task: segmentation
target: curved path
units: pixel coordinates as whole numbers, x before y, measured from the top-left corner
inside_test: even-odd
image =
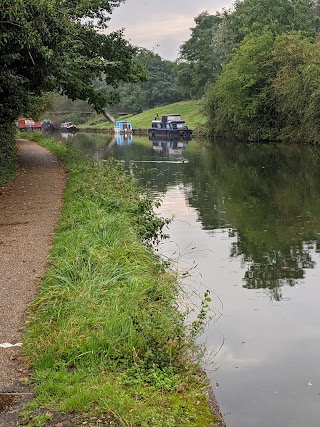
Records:
[[[8,343],[12,345],[18,344],[21,340],[23,322],[26,308],[37,292],[37,281],[43,275],[48,257],[51,239],[59,214],[65,183],[65,172],[63,167],[56,158],[43,148],[32,142],[24,140],[18,140],[19,154],[19,171],[14,181],[0,190],[0,426],[18,425],[5,420],[7,416],[5,412],[5,393],[19,391],[19,381],[25,375],[16,360],[19,347],[8,347]]]

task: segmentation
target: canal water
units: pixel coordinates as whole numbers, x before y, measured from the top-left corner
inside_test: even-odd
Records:
[[[69,139],[78,151],[99,160],[112,156],[124,162],[128,171],[137,177],[141,184],[162,197],[161,215],[174,218],[169,227],[170,239],[159,247],[162,253],[175,259],[186,278],[184,285],[188,294],[195,296],[193,304],[199,304],[206,291],[210,290],[212,319],[199,339],[207,348],[204,360],[219,404],[228,427],[320,427],[320,277],[320,150],[307,147],[272,145],[214,145],[194,140],[187,142],[151,142],[146,138],[139,137],[114,139],[108,135],[79,133]]]

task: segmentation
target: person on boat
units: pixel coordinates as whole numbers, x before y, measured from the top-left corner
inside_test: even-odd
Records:
[[[159,120],[159,117],[160,119],[158,112],[155,117],[155,120]]]

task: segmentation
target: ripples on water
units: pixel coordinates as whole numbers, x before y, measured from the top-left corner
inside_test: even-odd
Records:
[[[107,135],[80,134],[72,140],[76,149],[98,160],[106,159],[110,155],[125,162],[126,167],[142,184],[164,198],[160,213],[166,217],[174,215],[175,219],[169,228],[170,240],[162,244],[161,252],[179,259],[180,268],[190,270],[188,285],[201,295],[210,288],[213,308],[224,313],[210,324],[201,338],[210,353],[215,354],[219,351],[208,366],[213,385],[219,384],[215,391],[228,427],[268,427],[272,426],[315,427],[320,426],[320,373],[318,362],[320,358],[319,261],[320,211],[320,150],[307,147],[264,145],[213,146],[209,143],[193,141],[177,144],[158,141],[153,144],[146,138],[119,139],[115,140]]]

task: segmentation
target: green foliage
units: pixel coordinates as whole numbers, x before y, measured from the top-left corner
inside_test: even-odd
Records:
[[[8,125],[6,126],[0,127],[0,187],[10,180],[13,176],[16,170],[16,162],[15,164],[16,156],[15,129],[13,125]]]
[[[201,301],[201,305],[196,319],[192,322],[191,327],[191,336],[195,338],[196,337],[200,335],[204,330],[205,326],[207,325],[208,319],[208,313],[210,310],[210,304],[212,300],[210,296],[210,290],[206,290],[203,297]]]
[[[158,54],[146,49],[140,48],[135,57],[136,61],[146,70],[146,77],[145,81],[137,83],[129,83],[123,82],[116,93],[113,92],[113,98],[109,104],[110,111],[135,112],[140,112],[144,110],[179,101],[188,98],[188,96],[178,83],[177,78],[177,71],[178,67],[176,63],[161,58]],[[113,88],[106,88],[111,92]]]
[[[190,96],[200,96],[206,91],[206,109],[209,120],[209,134],[216,136],[225,136],[252,141],[263,140],[288,140],[297,141],[304,135],[307,142],[318,142],[317,130],[319,97],[316,91],[317,81],[317,44],[315,40],[320,28],[319,2],[315,0],[236,0],[233,9],[211,15],[205,11],[195,18],[196,26],[192,28],[191,37],[180,47],[180,57],[183,61],[178,67],[178,80],[182,86],[189,87]],[[295,57],[292,61],[299,69],[294,72],[294,65],[285,67],[283,62],[285,54],[275,41],[285,35],[297,41],[299,47],[293,49],[293,40],[291,46],[292,52]],[[280,42],[285,50],[290,54],[289,40]],[[298,63],[299,56],[298,49],[305,50]],[[299,109],[305,113],[303,118],[299,118]],[[299,94],[298,91],[300,85],[304,88]],[[299,106],[292,112],[299,101]],[[301,38],[307,41],[303,44]],[[313,50],[312,54],[307,52]]]
[[[102,27],[108,18],[105,12],[110,13],[114,7],[120,4],[121,0],[115,1],[97,0],[93,2],[84,1],[79,2],[67,1],[63,2],[44,0],[40,2],[35,0],[1,1],[0,12],[1,19],[0,36],[0,70],[1,115],[0,124],[15,120],[21,112],[26,112],[33,101],[33,95],[39,95],[44,91],[56,89],[74,99],[78,98],[86,100],[98,110],[104,107],[106,101],[103,93],[94,89],[92,83],[94,79],[104,80],[109,84],[113,84],[121,79],[129,81],[137,79],[140,69],[133,60],[134,49],[123,39],[121,31],[107,34],[98,33],[92,24],[92,20],[97,19]]]
[[[154,364],[150,367],[146,366],[145,362],[141,362],[126,370],[122,377],[122,381],[124,385],[146,385],[155,390],[172,391],[176,391],[181,383],[181,378],[172,367],[165,367],[161,369],[156,365]]]
[[[61,122],[68,121],[72,121],[78,125],[86,122],[89,117],[94,117],[96,113],[95,112],[93,107],[89,105],[86,101],[78,100],[73,101],[66,96],[61,95],[56,92],[46,93],[46,106],[45,111],[42,112],[42,118],[50,119],[57,128],[59,127]]]
[[[216,76],[221,73],[222,65],[222,60],[218,52],[214,47],[215,39],[219,30],[222,20],[222,16],[218,13],[211,15],[207,12],[203,12],[194,19],[196,26],[191,29],[191,35],[189,39],[180,46],[180,52],[179,56],[180,60],[185,61],[180,64],[178,70],[178,82],[189,91],[192,98],[199,99],[204,93],[207,82],[213,81]]]
[[[145,77],[143,81],[137,82],[120,81],[117,86],[111,85],[97,80],[93,82],[95,89],[104,93],[107,100],[106,108],[115,116],[122,113],[138,113],[148,109],[189,98],[189,91],[184,89],[178,81],[179,67],[175,62],[165,60],[153,52],[143,48],[139,48],[134,56],[134,60],[144,69]],[[66,111],[75,112],[71,115],[62,115],[63,119],[74,121],[78,124],[85,121],[84,116],[79,115],[83,111],[90,112],[90,107],[87,103],[78,101],[72,101],[64,96],[54,95],[55,102],[54,111]],[[76,116],[75,111],[79,112]]]
[[[317,1],[313,0],[236,0],[234,6],[234,10],[226,16],[227,25],[229,28],[229,33],[232,38],[234,46],[241,42],[248,35],[254,33],[259,33],[266,29],[277,35],[292,31],[300,31],[306,36],[313,36],[319,31],[319,19],[317,7]]]
[[[318,144],[320,140],[319,129],[319,104],[320,100],[319,85],[320,81],[319,40],[312,41],[303,37],[301,33],[291,33],[275,36],[269,31],[263,31],[260,35],[256,34],[245,37],[227,65],[224,72],[207,93],[207,113],[210,118],[209,125],[211,135],[218,137],[230,136],[249,141],[259,141],[263,140],[272,141],[278,140],[290,142],[304,142]]]
[[[272,87],[277,106],[277,110],[281,127],[279,131],[278,139],[283,141],[300,143],[305,142],[316,144],[320,144],[320,118],[319,114],[320,100],[320,41],[317,39],[314,43],[307,39],[303,38],[298,34],[290,34],[277,38],[274,53],[274,61],[277,65],[278,71],[276,76],[272,83]]]
[[[211,134],[218,135],[233,134],[240,139],[257,140],[274,139],[274,111],[273,100],[270,93],[270,83],[273,77],[274,69],[271,59],[274,45],[274,37],[270,31],[265,31],[261,35],[247,36],[233,56],[215,85],[210,88],[207,97],[207,113],[210,118],[208,123]]]

